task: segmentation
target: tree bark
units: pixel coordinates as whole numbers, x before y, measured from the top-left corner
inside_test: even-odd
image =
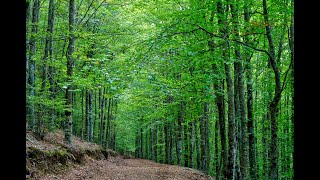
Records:
[[[278,177],[278,147],[277,138],[278,140],[277,132],[278,128],[277,119],[279,109],[278,105],[281,99],[281,91],[280,72],[278,68],[277,63],[275,59],[275,52],[274,45],[271,33],[271,29],[268,17],[267,3],[266,0],[263,0],[263,9],[264,19],[266,34],[268,40],[269,46],[269,54],[270,52],[269,60],[275,76],[275,93],[273,98],[269,105],[270,118],[271,122],[271,134],[270,165],[270,179],[274,180],[279,178]]]
[[[178,115],[177,122],[178,126],[177,143],[177,163],[178,165],[182,165],[181,158],[182,160],[182,129],[183,113],[183,103],[184,102],[180,101],[178,111]]]
[[[245,102],[244,85],[243,75],[244,73],[242,63],[243,60],[241,56],[240,45],[241,44],[236,43],[235,46],[235,53],[236,59],[234,63],[235,69],[235,77],[237,73],[237,78],[235,78],[235,81],[239,81],[235,84],[235,90],[237,95],[235,103],[237,104],[236,106],[236,110],[238,110],[239,119],[237,119],[241,121],[240,130],[239,128],[241,141],[240,150],[240,161],[241,175],[243,179],[248,179],[248,167],[249,161],[247,133],[247,125],[246,112],[245,108],[246,106]],[[233,26],[234,38],[238,41],[240,41],[239,27],[238,12],[238,8],[233,0],[231,0],[230,5],[232,21]]]
[[[92,105],[92,90],[90,89],[91,90],[87,90],[87,125],[88,123],[87,130],[88,134],[87,135],[87,140],[90,142],[94,141],[93,140],[93,122]]]
[[[75,9],[76,5],[74,0],[70,0],[69,3],[69,34],[70,32],[68,48],[66,59],[67,57],[67,80],[69,84],[68,85],[66,91],[66,108],[65,113],[66,119],[65,136],[65,140],[68,144],[72,143],[71,139],[72,129],[72,121],[73,121],[71,113],[72,111],[72,92],[73,88],[71,82],[72,84],[72,80],[74,63],[73,53],[75,49],[75,39],[74,35],[75,23],[75,13],[76,15]]]
[[[191,132],[192,131],[188,132],[188,123],[186,123],[183,127],[184,132],[183,134],[184,144],[183,142],[184,150],[184,167],[190,167],[190,156],[189,156],[190,154],[188,153],[189,147],[189,143],[191,139],[188,137],[190,137],[189,135]]]
[[[108,108],[107,113],[107,120],[106,133],[106,137],[105,135],[106,139],[106,147],[109,148],[111,147],[109,147],[110,143],[109,145],[110,141],[110,128],[111,114],[111,110],[112,98],[109,98]]]
[[[192,116],[192,113],[191,115],[191,122],[189,122],[189,139],[190,143],[189,150],[190,163],[189,163],[190,165],[189,166],[190,168],[194,168],[194,156],[193,156],[195,145],[195,124],[194,120]],[[192,112],[192,111],[190,112],[191,114]]]
[[[155,124],[154,139],[154,159],[152,159],[156,162],[158,162],[158,138],[159,140],[158,135],[158,124]]]
[[[225,66],[226,79],[227,85],[228,107],[228,139],[229,143],[228,158],[228,163],[226,175],[227,179],[235,179],[236,175],[236,160],[237,146],[236,148],[237,142],[235,132],[236,125],[235,120],[235,112],[234,93],[232,76],[231,69],[229,63],[230,60],[229,55],[228,48],[229,50],[229,45],[227,39],[228,39],[227,26],[226,18],[224,14],[225,13],[223,7],[223,6],[220,0],[217,4],[218,16],[218,24],[221,25],[220,31],[223,37],[224,37],[223,46],[223,56],[225,60],[224,66]]]
[[[32,24],[31,35],[29,44],[30,50],[29,58],[28,62],[29,66],[29,77],[28,81],[29,89],[29,95],[31,99],[29,105],[28,111],[30,116],[29,127],[30,130],[34,130],[36,121],[35,114],[35,103],[33,97],[34,99],[35,93],[35,65],[36,43],[36,39],[35,35],[36,35],[38,31],[39,13],[40,6],[40,2],[39,0],[35,0],[33,1],[32,14]]]
[[[249,161],[250,177],[253,179],[258,179],[257,167],[256,156],[256,149],[255,134],[254,130],[253,111],[253,94],[252,88],[253,90],[252,70],[252,66],[250,63],[251,58],[248,51],[249,50],[245,51],[246,74],[247,84],[247,116],[248,120],[247,124],[248,132],[249,154]],[[250,21],[250,12],[251,8],[250,8],[248,0],[244,0],[244,18],[245,22],[249,25]],[[247,35],[244,39],[246,44],[252,44],[252,43]],[[246,32],[249,33],[250,29],[248,26],[247,28],[245,28]]]
[[[170,154],[169,149],[170,149],[169,146],[170,146],[169,139],[169,127],[168,122],[165,122],[164,128],[165,136],[165,164],[169,164],[169,156],[170,158],[169,152]]]

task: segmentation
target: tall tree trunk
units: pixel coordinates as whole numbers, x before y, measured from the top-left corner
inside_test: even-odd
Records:
[[[110,128],[111,114],[112,98],[109,98],[108,108],[107,113],[107,120],[106,133],[106,137],[105,135],[106,139],[106,147],[109,148],[111,147],[109,147],[110,143],[109,145],[110,141]]]
[[[88,122],[87,130],[88,134],[87,135],[87,140],[90,142],[94,141],[93,140],[93,121],[92,104],[92,89],[88,89],[90,90],[87,90],[87,124]]]
[[[89,91],[90,90],[86,89],[86,103],[85,110],[86,114],[85,121],[85,134],[84,136],[86,141],[89,141],[89,120],[90,116],[89,107]]]
[[[152,159],[156,162],[158,162],[158,138],[159,140],[158,135],[158,124],[155,124],[154,137],[154,159]]]
[[[32,26],[31,35],[29,43],[30,47],[29,58],[28,62],[29,66],[29,79],[28,83],[29,87],[29,95],[31,99],[29,105],[28,112],[30,116],[29,126],[30,130],[34,130],[35,126],[35,120],[36,122],[35,115],[35,104],[34,100],[35,92],[35,64],[36,44],[36,39],[35,35],[37,34],[38,30],[39,14],[40,4],[40,0],[35,0],[33,1],[32,14]]]
[[[26,51],[27,49],[26,56],[26,83],[28,83],[29,75],[29,53],[28,51],[30,50],[29,41],[30,40],[29,37],[29,24],[30,16],[32,8],[32,2],[33,1],[29,0],[27,1],[26,2]]]
[[[200,125],[201,129],[200,133],[201,139],[201,169],[204,173],[208,174],[209,166],[209,147],[208,128],[208,110],[209,112],[208,103],[206,102],[204,102],[203,107],[203,115],[200,119]]]
[[[278,127],[277,122],[277,118],[279,109],[278,105],[281,99],[281,87],[280,76],[280,72],[278,68],[277,63],[275,59],[275,52],[274,45],[271,33],[271,29],[268,17],[267,3],[266,0],[263,0],[263,10],[265,27],[266,31],[266,35],[268,40],[269,46],[269,61],[274,72],[275,78],[275,93],[273,98],[271,102],[270,103],[269,108],[271,124],[271,135],[270,164],[271,162],[270,169],[270,179],[275,180],[273,179],[278,179],[278,148],[277,137],[278,139],[277,133]]]
[[[220,173],[220,171],[223,175],[226,173],[226,169],[228,160],[228,154],[226,141],[225,124],[225,116],[224,97],[223,90],[224,88],[224,81],[219,81],[218,83],[214,84],[215,88],[214,89],[219,92],[219,91],[223,91],[222,92],[218,93],[216,93],[216,102],[218,110],[218,120],[219,124],[218,125],[220,134],[221,150],[221,163],[219,169],[218,176]]]
[[[94,93],[94,110],[95,108],[94,113],[93,123],[92,132],[93,136],[92,139],[93,137],[93,142],[96,142],[95,137],[96,137],[95,133],[96,135],[96,131],[95,131],[97,123],[97,91],[95,88]]]
[[[252,91],[253,87],[252,72],[252,66],[250,63],[251,58],[249,52],[247,51],[249,50],[245,51],[246,74],[247,82],[247,116],[248,120],[247,124],[248,132],[249,154],[249,161],[250,177],[253,179],[258,179],[257,167],[256,156],[256,149],[255,134],[254,130],[253,111],[253,96]],[[249,5],[249,1],[248,0],[244,0],[244,19],[247,25],[248,26],[249,26],[250,20],[250,11],[251,9]],[[246,44],[252,44],[252,43],[247,35],[244,39]],[[247,33],[251,30],[249,29],[251,28],[247,27],[245,29]]]
[[[195,123],[195,132],[196,148],[196,156],[197,154],[196,165],[197,169],[201,169],[201,156],[200,147],[199,132],[200,126],[199,128],[199,123],[200,123],[197,118],[194,119]]]
[[[226,175],[227,179],[231,179],[234,180],[236,175],[236,160],[237,146],[236,148],[237,142],[235,132],[236,125],[235,120],[235,112],[234,93],[232,76],[231,69],[228,63],[229,63],[229,52],[228,54],[229,44],[227,40],[228,38],[226,19],[225,15],[223,14],[227,12],[228,11],[224,12],[223,4],[219,0],[217,4],[218,14],[218,24],[222,26],[223,27],[219,29],[221,33],[224,38],[223,47],[223,57],[225,60],[225,64],[224,62],[225,69],[227,86],[228,106],[228,138],[229,142],[228,159],[228,163]]]
[[[189,143],[191,139],[188,137],[190,137],[189,135],[191,132],[192,131],[188,132],[188,123],[186,123],[183,127],[184,133],[183,132],[184,136],[183,137],[184,141],[183,139],[184,143],[183,142],[184,150],[184,167],[190,167],[190,157],[188,152],[189,148]]]
[[[165,139],[164,129],[165,125],[164,123],[160,123],[159,126],[159,138],[160,146],[158,146],[159,151],[158,162],[160,163],[164,163],[165,161],[166,156],[164,148],[165,148],[165,142],[166,144],[164,137]]]
[[[177,163],[178,165],[182,165],[182,161],[181,163],[182,157],[182,129],[183,113],[183,103],[184,102],[180,101],[178,111],[178,116],[177,120],[178,120],[177,122],[178,126],[177,143]]]
[[[225,170],[227,166],[227,153],[226,144],[225,125],[225,117],[224,98],[224,91],[223,93],[224,88],[223,85],[224,81],[219,79],[217,79],[217,80],[213,85],[215,93],[214,95],[216,96],[215,102],[217,106],[218,112],[218,121],[216,124],[217,130],[221,131],[220,132],[221,146],[221,162],[220,167],[222,170],[222,174],[225,174]],[[214,61],[212,64],[212,69],[214,74],[219,74],[218,68],[216,63]],[[214,50],[214,46],[213,42],[208,44],[211,50],[212,54],[212,56],[214,56],[213,52]],[[217,166],[216,173],[217,173],[216,177],[219,177],[220,171],[218,166]],[[218,131],[215,132],[216,141],[216,145],[218,145],[217,139],[218,135]],[[216,162],[217,165],[219,164],[217,160]],[[218,149],[218,146],[216,146],[216,149]]]
[[[99,138],[99,143],[102,144],[103,136],[103,130],[105,129],[104,125],[105,127],[104,115],[105,117],[104,111],[105,107],[104,109],[105,105],[105,97],[104,99],[105,88],[102,89],[101,87],[99,92],[100,96],[100,101],[99,99],[100,105],[100,123]]]
[[[173,122],[169,122],[169,164],[174,164],[174,143],[173,145],[174,139],[174,124]]]
[[[169,155],[170,157],[169,152],[170,154],[169,149],[170,149],[169,146],[170,145],[169,140],[169,126],[168,124],[170,123],[166,122],[165,123],[164,127],[165,137],[165,164],[169,164]]]
[[[69,144],[71,144],[72,124],[72,118],[71,114],[72,110],[72,92],[73,88],[71,83],[72,81],[74,62],[73,53],[75,49],[75,39],[74,35],[75,23],[75,16],[76,14],[75,9],[76,5],[74,0],[70,0],[69,3],[69,34],[70,32],[68,49],[66,59],[67,57],[67,80],[69,84],[68,85],[66,91],[66,107],[65,114],[66,118],[65,137],[65,141]]]
[[[214,165],[214,170],[216,177],[216,179],[219,179],[220,174],[219,171],[219,155],[221,151],[219,151],[219,137],[218,139],[219,131],[219,121],[217,120],[215,121],[214,138],[214,163],[215,167]]]
[[[81,98],[82,99],[81,102],[81,109],[82,119],[81,134],[81,139],[84,140],[85,136],[85,123],[84,112],[83,107],[84,109],[84,89],[82,89]]]
[[[54,29],[54,0],[49,0],[48,22],[47,32],[45,46],[45,50],[43,59],[42,74],[42,81],[41,92],[43,92],[45,91],[47,76],[48,72],[47,71],[47,60],[50,60],[51,63],[50,64],[52,63],[53,59],[53,44],[52,37]],[[49,90],[51,94],[50,96],[53,101],[54,97],[54,84],[53,73],[53,69],[52,65],[50,65],[49,68],[50,68],[49,75],[50,88]],[[51,117],[49,129],[51,130],[53,129],[54,121],[54,117]],[[50,111],[51,116],[55,114],[53,107]]]
[[[141,144],[140,149],[140,158],[143,158],[144,156],[143,145],[144,147],[143,138],[143,130],[144,129],[140,128],[140,146]]]
[[[189,150],[190,163],[189,163],[190,165],[189,166],[190,168],[194,168],[194,158],[193,154],[195,146],[195,123],[192,115],[192,111],[190,111],[191,115],[191,122],[189,122],[189,139],[190,143]]]
[[[145,133],[145,154],[144,159],[148,159],[149,154],[149,150],[148,145],[149,147],[150,142],[148,138],[148,131],[146,128]]]
[[[139,150],[140,144],[139,131],[136,131],[135,140],[135,158],[140,158]]]
[[[238,114],[240,118],[238,119],[241,121],[240,130],[241,145],[240,148],[240,159],[241,177],[244,179],[248,179],[248,166],[249,162],[247,132],[247,122],[246,111],[245,107],[246,107],[245,101],[244,86],[243,74],[244,74],[242,63],[243,60],[242,60],[240,48],[240,44],[236,43],[235,46],[235,53],[236,59],[234,63],[235,69],[235,76],[237,73],[237,80],[235,77],[235,81],[239,81],[236,84],[238,87],[235,86],[235,90],[237,95],[237,100],[235,101],[237,105]],[[239,27],[238,12],[238,7],[235,2],[231,0],[230,6],[233,28],[234,35],[236,40],[240,41]]]

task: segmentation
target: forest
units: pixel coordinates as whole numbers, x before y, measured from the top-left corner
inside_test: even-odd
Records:
[[[164,164],[176,165],[196,169],[217,179],[293,179],[294,121],[294,0],[100,0],[26,0],[26,128],[42,139],[47,133],[58,129],[63,130],[65,143],[73,144],[73,138],[78,137],[85,141],[95,143],[123,154]]]

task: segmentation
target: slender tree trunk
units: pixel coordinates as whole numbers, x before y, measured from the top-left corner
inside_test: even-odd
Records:
[[[154,140],[152,130],[154,128],[150,127],[149,132],[149,139],[150,143],[149,150],[150,154],[149,152],[149,159],[152,160],[154,159],[154,154],[153,147],[154,143],[153,138]]]
[[[226,173],[226,169],[228,162],[228,154],[226,141],[225,124],[225,115],[224,100],[224,96],[223,92],[219,93],[216,93],[216,102],[218,110],[218,117],[219,125],[218,123],[219,128],[221,145],[221,162],[218,174],[219,176],[220,172],[224,175]],[[225,88],[223,86],[224,82],[222,81],[220,81],[220,86],[221,86],[220,88],[218,83],[214,85],[216,91],[221,91]]]
[[[105,107],[104,109],[105,105],[105,101],[106,101],[104,97],[105,91],[105,87],[102,91],[102,88],[100,88],[100,98],[101,96],[100,103],[100,124],[99,139],[100,144],[102,144],[103,136],[103,131],[105,128],[105,120],[104,122],[105,116],[104,111]]]
[[[154,139],[154,159],[153,160],[157,162],[158,162],[158,138],[159,140],[158,135],[158,124],[155,124]]]
[[[88,122],[87,129],[87,140],[90,142],[94,141],[93,140],[93,122],[92,105],[92,90],[90,89],[91,90],[87,90],[87,124]]]
[[[270,179],[274,180],[279,178],[278,177],[278,147],[277,138],[278,140],[277,131],[278,130],[277,119],[279,109],[278,105],[281,99],[281,87],[280,76],[280,72],[278,68],[277,63],[275,59],[275,52],[273,40],[272,38],[270,25],[268,17],[267,3],[266,0],[263,0],[263,10],[265,26],[267,39],[268,39],[269,47],[269,54],[270,52],[269,60],[275,76],[275,93],[273,98],[269,106],[271,125],[271,135],[270,164],[271,162],[270,169]]]
[[[177,123],[178,125],[177,147],[177,163],[178,165],[182,165],[182,161],[181,163],[182,157],[182,129],[183,113],[183,102],[181,102],[179,103]]]
[[[226,21],[224,19],[226,18],[224,14],[225,13],[221,1],[218,1],[217,5],[218,13],[218,23],[223,27],[219,29],[221,33],[224,38],[223,47],[223,56],[225,60],[225,69],[227,86],[228,104],[228,138],[229,144],[228,159],[228,163],[226,175],[227,179],[231,179],[234,180],[236,175],[236,160],[237,146],[236,148],[237,142],[235,132],[236,125],[235,120],[235,112],[234,93],[232,76],[231,69],[228,63],[229,61],[229,56],[228,51],[229,45],[227,39],[228,37]]]
[[[146,128],[145,133],[145,154],[144,159],[148,159],[149,153],[149,148],[148,148],[150,141],[149,143],[148,136],[148,131]]]
[[[30,51],[29,40],[30,40],[29,37],[29,24],[30,16],[32,8],[32,1],[30,0],[28,1],[26,1],[26,51],[27,49],[26,56],[26,82],[27,84],[25,85],[28,85],[29,73],[29,49]]]
[[[169,164],[174,164],[174,143],[173,145],[174,140],[174,138],[173,140],[175,134],[174,133],[174,124],[173,122],[169,122]]]
[[[205,153],[206,155],[205,149],[206,151],[205,147],[206,149],[205,138],[206,134],[205,129],[205,123],[206,119],[204,118],[206,118],[204,114],[205,112],[206,105],[207,104],[203,103],[203,110],[202,108],[203,113],[201,117],[199,118],[200,128],[200,170],[204,172],[205,174],[206,172],[206,166],[205,168],[206,162],[206,158]]]
[[[141,127],[140,129],[140,146],[141,144],[140,149],[140,158],[143,158],[144,156],[143,145],[144,147],[143,138],[143,131]]]
[[[135,158],[140,158],[139,150],[140,144],[139,131],[137,131],[135,137]]]
[[[95,129],[96,131],[97,119],[97,91],[95,88],[94,93],[94,107],[95,111],[94,115],[93,124],[92,132],[93,136],[92,139],[93,137],[93,142],[96,142],[96,137],[95,139],[96,135],[96,133]]]
[[[241,121],[240,130],[241,145],[240,146],[240,161],[241,175],[243,179],[248,179],[248,167],[249,161],[247,133],[247,123],[245,105],[244,83],[243,77],[244,71],[243,72],[242,60],[243,62],[241,55],[240,46],[237,42],[235,45],[235,52],[236,60],[234,64],[235,68],[235,74],[237,74],[237,80],[235,77],[235,81],[239,81],[236,83],[235,90],[237,95],[235,103],[237,104],[236,106],[238,111],[237,115],[239,115],[239,120]],[[240,41],[238,15],[238,8],[233,0],[231,0],[230,7],[233,26],[233,30],[234,34],[236,40]]]
[[[86,89],[86,103],[85,110],[86,114],[85,123],[85,140],[88,141],[89,141],[89,120],[90,116],[89,107],[89,91],[90,90]]]
[[[35,0],[33,1],[32,14],[32,24],[31,37],[29,43],[30,51],[28,63],[29,65],[29,77],[28,81],[29,89],[29,95],[31,99],[29,105],[28,111],[30,116],[29,127],[31,130],[35,130],[35,120],[36,122],[35,115],[35,103],[33,98],[35,97],[35,64],[36,44],[36,39],[35,35],[37,34],[38,30],[39,12],[40,6],[40,2],[39,0]]]
[[[249,154],[249,158],[250,176],[253,179],[258,179],[257,167],[256,156],[256,149],[255,134],[254,130],[253,111],[253,96],[252,91],[253,87],[252,72],[252,67],[250,63],[251,58],[248,51],[249,50],[245,51],[245,60],[246,66],[247,72],[246,70],[247,86],[247,116],[248,120],[247,124],[248,132]],[[244,0],[244,18],[245,22],[249,25],[250,19],[250,13],[251,7],[250,9],[248,0]],[[246,44],[252,44],[247,35],[244,39]],[[251,29],[247,27],[246,30],[247,32]]]
[[[190,167],[190,161],[189,163],[190,156],[189,156],[190,154],[188,152],[190,139],[189,136],[190,138],[189,134],[190,134],[188,131],[188,123],[186,123],[183,127],[184,131],[183,135],[184,134],[183,138],[184,140],[183,147],[184,145],[184,166],[186,167]]]
[[[189,139],[190,143],[189,150],[190,163],[189,163],[190,165],[189,166],[190,168],[194,168],[194,158],[193,154],[195,146],[195,124],[194,120],[192,116],[192,113],[191,115],[191,122],[189,122]],[[190,112],[191,114],[192,112],[192,111]]]
[[[196,121],[195,124],[195,130],[196,146],[196,155],[197,153],[196,165],[197,169],[201,169],[200,163],[201,161],[200,147],[199,132],[199,123],[198,119],[193,120]]]
[[[73,53],[75,49],[75,39],[74,35],[75,23],[75,13],[76,15],[75,8],[76,10],[75,2],[74,0],[70,0],[69,3],[69,31],[70,35],[69,38],[69,42],[67,54],[67,74],[68,82],[71,83],[67,86],[66,93],[66,105],[67,109],[65,111],[66,118],[65,137],[65,141],[69,144],[71,144],[72,124],[72,118],[71,114],[72,110],[71,111],[72,103],[72,90],[73,88],[71,84],[72,80],[74,63]]]
[[[170,146],[169,139],[169,128],[168,130],[169,126],[167,121],[164,126],[165,138],[165,164],[169,164],[169,155],[170,157],[169,152],[169,144]]]
[[[219,179],[220,174],[219,171],[219,155],[221,151],[219,151],[219,137],[218,139],[219,131],[219,122],[217,119],[215,122],[214,140],[214,161],[215,167],[214,165],[214,170],[216,177],[216,179]]]
[[[85,123],[84,112],[83,107],[84,109],[84,89],[82,89],[81,98],[82,99],[81,102],[82,121],[81,132],[81,139],[84,140],[85,136]]]
[[[48,71],[47,73],[47,60],[50,60],[51,64],[53,60],[53,44],[52,37],[54,29],[54,0],[49,0],[48,22],[48,24],[47,33],[45,45],[45,50],[43,59],[42,74],[42,80],[41,91],[42,93],[45,92],[46,83]],[[52,65],[50,65],[49,78],[50,85],[50,89],[49,89],[51,94],[50,96],[52,100],[54,97],[54,89],[52,89],[54,85],[53,76],[53,69]],[[51,117],[49,129],[51,130],[53,129],[54,121],[54,117]],[[50,114],[53,115],[55,114],[54,110],[52,107]],[[45,109],[45,108],[46,107],[42,108]]]
[[[206,101],[203,105],[203,115],[200,119],[201,129],[200,133],[201,137],[201,169],[204,173],[208,174],[209,166],[209,147],[208,128],[208,110],[209,112],[208,104]]]
[[[111,147],[109,147],[110,143],[109,145],[110,141],[110,126],[111,114],[111,110],[112,98],[109,98],[108,108],[107,113],[107,120],[106,133],[106,137],[105,135],[106,139],[106,147],[109,148]]]
[[[158,157],[159,161],[157,162],[162,163],[164,163],[166,158],[165,149],[164,151],[166,141],[165,141],[164,137],[165,139],[165,133],[164,135],[165,131],[164,133],[165,124],[160,123],[159,126],[159,136],[160,146],[158,146],[159,151],[159,155]]]

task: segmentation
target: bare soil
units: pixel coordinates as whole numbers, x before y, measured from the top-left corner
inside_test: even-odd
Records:
[[[54,179],[87,180],[210,180],[214,178],[205,175],[201,172],[197,170],[189,168],[174,165],[160,164],[153,161],[142,159],[124,159],[119,156],[117,157],[112,157],[107,160],[93,160],[85,165],[76,167],[67,172],[57,175],[47,175],[38,179],[49,180]]]
[[[27,157],[26,155],[27,169],[26,179],[49,180],[132,180],[210,180],[214,178],[208,176],[197,170],[190,168],[183,167],[175,165],[161,164],[150,160],[140,159],[131,159],[125,158],[116,152],[109,149],[104,149],[104,153],[101,152],[102,147],[97,144],[86,142],[77,137],[73,136],[73,144],[70,146],[63,141],[64,137],[63,131],[59,130],[46,134],[43,140],[36,138],[33,133],[27,132],[26,137]]]

